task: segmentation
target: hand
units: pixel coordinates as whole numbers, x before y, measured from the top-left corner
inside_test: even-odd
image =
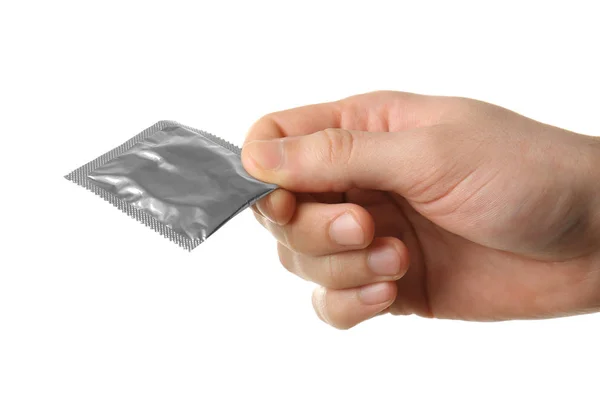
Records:
[[[253,206],[258,221],[276,236],[281,263],[290,271],[323,286],[313,294],[313,304],[321,319],[338,328],[348,328],[382,313],[403,314],[482,321],[548,317],[596,311],[600,306],[600,140],[546,125],[493,105],[464,98],[427,96],[396,92],[374,92],[334,102],[297,108],[268,115],[252,126],[242,152],[243,165],[251,175],[282,187]]]

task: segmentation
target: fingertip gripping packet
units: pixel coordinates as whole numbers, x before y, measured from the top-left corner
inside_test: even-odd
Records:
[[[256,180],[245,171],[241,163],[240,148],[212,134],[171,121],[160,121],[117,147],[68,174],[65,178],[93,192],[127,214],[189,251],[198,246],[234,216],[274,190],[277,186]]]

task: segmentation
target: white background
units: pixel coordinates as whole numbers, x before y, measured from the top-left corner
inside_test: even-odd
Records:
[[[478,324],[405,317],[381,317],[345,332],[331,329],[316,318],[309,303],[312,285],[289,274],[278,264],[274,242],[246,211],[190,254],[184,251],[85,190],[63,179],[66,173],[119,144],[159,120],[170,119],[209,131],[240,145],[253,121],[271,111],[382,89],[473,97],[499,104],[539,120],[586,134],[600,135],[599,25],[593,2],[562,2],[560,8],[544,2],[466,2],[388,1],[339,2],[115,1],[3,1],[0,6],[0,79],[2,236],[0,286],[0,409],[262,409],[519,408],[598,408],[600,315],[592,315],[553,320]]]

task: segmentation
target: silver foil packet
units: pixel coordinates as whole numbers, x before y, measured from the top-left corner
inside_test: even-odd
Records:
[[[95,193],[126,213],[189,251],[196,247],[237,214],[274,190],[277,186],[256,180],[245,171],[241,163],[240,148],[211,134],[171,121],[160,121],[119,146],[68,174],[65,178]]]

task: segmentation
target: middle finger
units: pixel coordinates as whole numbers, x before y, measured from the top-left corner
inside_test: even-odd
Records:
[[[310,202],[297,204],[296,211],[289,223],[283,225],[279,225],[268,220],[261,215],[254,213],[257,218],[275,237],[281,243],[295,252],[314,256],[318,256],[350,250],[364,249],[372,242],[374,234],[374,224],[372,216],[365,209],[358,205],[349,203],[335,204],[326,204]]]

